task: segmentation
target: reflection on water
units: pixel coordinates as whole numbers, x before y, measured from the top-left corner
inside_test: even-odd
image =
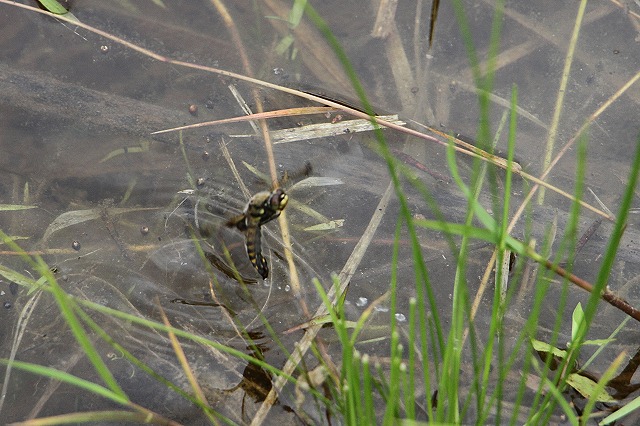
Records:
[[[230,84],[254,110],[256,101],[247,85],[151,60],[93,35],[2,4],[0,75],[0,190],[4,204],[35,205],[30,210],[0,212],[0,226],[32,254],[41,254],[69,294],[138,317],[161,322],[163,312],[174,327],[205,337],[280,368],[302,333],[285,333],[304,322],[321,303],[311,281],[316,277],[328,288],[332,273],[340,273],[363,233],[389,183],[386,164],[379,158],[372,135],[352,133],[273,146],[278,175],[313,163],[313,180],[286,189],[290,199],[285,211],[291,242],[291,254],[276,220],[262,227],[262,250],[270,271],[264,281],[247,257],[244,232],[224,226],[229,219],[241,213],[251,195],[270,189],[269,162],[261,137],[232,138],[256,132],[246,123],[151,136],[163,128],[245,114],[230,92]],[[337,11],[325,4],[320,11],[338,32],[376,104],[422,122],[472,135],[477,125],[476,95],[452,9],[441,5],[433,50],[414,49],[413,58],[393,56],[413,37],[404,31],[415,24],[415,11],[399,7],[396,44],[368,36],[375,11],[344,3]],[[505,54],[499,60],[492,119],[499,122],[514,81],[521,91],[517,153],[526,169],[537,173],[557,88],[548,83],[560,73],[565,46],[560,40],[571,28],[558,24],[553,38],[537,26],[548,18],[559,22],[575,12],[568,5],[533,2],[531,6],[509,5],[505,20]],[[124,11],[100,2],[86,2],[73,13],[88,22],[114,22],[105,29],[170,56],[236,71],[242,70],[238,53],[212,12],[196,2],[164,9],[146,1]],[[188,401],[151,378],[123,354],[125,349],[158,374],[185,390],[190,388],[165,332],[87,310],[87,314],[122,347],[118,351],[93,332],[90,338],[121,385],[134,401],[184,423],[203,421]],[[278,15],[283,5],[269,0],[255,10],[233,9],[244,38],[252,41],[248,52],[260,78],[290,85],[310,85],[350,97],[344,75],[315,30],[293,29],[265,16]],[[559,136],[563,141],[637,70],[638,46],[624,16],[611,5],[600,4],[587,11],[584,48],[578,52]],[[401,233],[397,269],[397,310],[392,312],[387,292],[392,276],[392,253],[399,206],[392,201],[351,281],[345,309],[350,321],[374,306],[363,337],[362,351],[386,359],[391,312],[402,330],[408,327],[409,299],[415,296],[415,274],[409,237]],[[6,279],[2,283],[0,337],[6,358],[14,347],[16,359],[46,365],[99,382],[48,293],[31,292]],[[271,387],[269,373],[240,359],[186,339],[179,340],[210,403],[237,423],[249,421]],[[627,112],[637,110],[638,92],[631,90],[592,127],[587,183],[615,211],[638,125]],[[463,223],[467,204],[448,176],[444,150],[384,131],[401,165],[426,186],[445,220]],[[109,407],[100,399],[44,378],[13,371],[3,410],[14,420],[64,413],[71,402],[84,409]],[[441,316],[447,321],[457,261],[442,233],[417,229]],[[570,203],[550,193],[545,206],[536,206],[512,234],[520,239],[544,241],[552,221],[560,235],[567,226]],[[633,304],[638,300],[637,217],[631,217],[610,285]],[[594,278],[612,226],[604,221],[582,247],[573,269],[588,281]],[[531,308],[531,288],[524,284],[507,317],[506,348],[511,348]],[[474,292],[493,249],[479,241],[471,245],[466,281]],[[538,329],[551,336],[562,290],[554,281]],[[426,204],[422,194],[403,181],[410,211],[415,219],[440,217]],[[306,124],[339,121],[335,115],[280,118],[269,122],[273,129],[295,129]],[[492,10],[480,4],[470,18],[482,54]],[[301,101],[267,89],[257,92],[267,110],[307,105]],[[576,161],[567,155],[552,175],[552,182],[571,192]],[[298,402],[289,389],[280,396],[281,409],[269,419],[294,421],[287,409]],[[604,307],[600,316],[604,334],[622,319],[614,308]],[[17,256],[5,250],[1,265],[32,275]],[[488,210],[500,207],[498,197],[487,187],[479,199]],[[474,322],[479,336],[486,334],[488,301]],[[514,182],[514,204],[528,191],[530,185],[519,179]],[[329,354],[340,357],[329,329],[323,332]],[[327,418],[307,401],[312,422],[322,423]],[[469,159],[457,160],[465,178],[473,171]],[[585,294],[570,292],[567,307],[585,299]],[[602,28],[626,29],[604,41]],[[431,389],[416,388],[416,396],[429,399]],[[587,229],[595,218],[584,216],[579,227]],[[295,34],[293,46],[283,47],[289,33]],[[536,266],[526,265],[523,270],[535,277]],[[498,171],[494,179],[500,188],[505,177]],[[613,344],[606,351],[628,349],[622,344]],[[568,340],[569,328],[562,327],[561,340]],[[292,263],[301,286],[294,284]],[[505,135],[496,144],[504,151]]]

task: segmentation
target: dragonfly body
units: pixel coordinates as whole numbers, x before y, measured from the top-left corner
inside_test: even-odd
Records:
[[[263,191],[256,194],[249,200],[242,214],[230,219],[227,223],[228,226],[235,227],[245,234],[246,246],[247,253],[250,261],[260,275],[265,279],[268,277],[269,271],[268,265],[266,259],[262,256],[261,237],[261,226],[278,217],[288,202],[288,196],[282,189],[278,188],[273,191]]]

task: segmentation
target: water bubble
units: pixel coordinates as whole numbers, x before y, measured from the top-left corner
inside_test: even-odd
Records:
[[[384,306],[376,306],[374,309],[375,311],[380,312],[388,312],[389,310],[389,308]]]
[[[285,292],[289,292],[291,289],[290,285],[286,284],[288,285],[285,285],[284,290]]]
[[[404,314],[400,313],[396,313],[395,316],[396,320],[400,322],[405,322],[406,320],[406,318]]]
[[[363,307],[367,305],[368,301],[368,299],[364,297],[359,297],[355,304],[356,304],[357,307]]]

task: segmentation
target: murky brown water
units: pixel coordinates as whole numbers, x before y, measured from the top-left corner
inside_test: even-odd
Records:
[[[273,145],[278,174],[299,170],[308,160],[314,168],[306,185],[292,187],[287,212],[295,264],[303,287],[296,296],[277,222],[264,225],[263,242],[272,273],[264,284],[245,256],[243,234],[222,224],[241,211],[248,198],[241,185],[253,194],[270,186],[243,164],[267,174],[269,169],[263,142],[259,137],[232,137],[254,133],[246,122],[182,132],[151,136],[155,130],[244,114],[228,87],[232,84],[254,110],[251,86],[235,80],[156,61],[79,28],[2,3],[0,11],[0,191],[3,203],[36,205],[32,210],[0,212],[0,226],[27,250],[43,254],[65,289],[74,295],[145,318],[161,321],[160,307],[173,325],[255,355],[236,329],[245,328],[267,361],[280,368],[287,357],[259,318],[262,312],[288,352],[303,333],[284,333],[305,320],[302,301],[312,313],[321,303],[310,280],[316,277],[328,288],[331,273],[339,273],[362,235],[389,183],[387,166],[373,150],[371,135],[352,134]],[[456,20],[448,4],[441,6],[432,51],[425,51],[429,4],[422,5],[420,30],[414,35],[416,10],[401,4],[396,14],[397,30],[386,40],[369,37],[378,6],[326,1],[319,10],[344,46],[377,110],[401,113],[401,117],[475,136],[479,113],[473,81]],[[493,131],[507,107],[512,85],[518,86],[519,117],[516,155],[526,171],[539,175],[576,6],[540,0],[506,8],[492,107]],[[169,57],[245,74],[240,56],[221,19],[209,2],[166,3],[166,9],[145,1],[116,8],[97,1],[72,5],[79,20]],[[566,92],[557,145],[563,145],[592,114],[640,69],[637,6],[630,4],[629,13],[607,2],[589,5]],[[317,31],[305,21],[292,33],[295,43],[278,56],[276,48],[291,30],[274,16],[287,17],[289,4],[268,0],[255,8],[229,4],[256,77],[279,84],[317,88],[347,99],[355,97],[339,65]],[[21,341],[15,342],[17,321],[32,295],[5,280],[0,285],[2,358],[9,357],[13,345],[17,359],[47,365],[90,379],[94,374],[47,293],[38,298]],[[640,86],[634,85],[596,120],[590,129],[585,184],[615,213],[639,129]],[[246,363],[184,340],[185,351],[212,405],[235,422],[250,421],[263,398],[247,384],[259,381]],[[13,421],[68,412],[71,405],[83,411],[110,408],[102,399],[13,370],[2,414]],[[444,148],[385,130],[391,148],[429,189],[447,220],[463,222],[467,204],[449,180]],[[388,289],[398,204],[392,199],[365,255],[352,278],[348,295],[348,315],[354,318]],[[135,402],[188,425],[203,421],[191,403],[166,390],[97,337],[94,342],[123,387]],[[165,334],[98,314],[92,317],[126,348],[165,377],[187,390],[186,380]],[[447,320],[456,260],[440,234],[418,230],[442,318]],[[609,286],[638,306],[638,219],[632,214]],[[548,191],[545,204],[534,209],[512,234],[519,238],[536,237],[540,244],[554,216],[558,218],[558,236],[563,233],[571,203]],[[612,225],[604,221],[579,252],[574,270],[584,279],[594,280]],[[400,246],[398,313],[407,317],[409,298],[416,296],[409,240],[403,235]],[[492,11],[488,1],[465,8],[481,60],[486,57]],[[571,193],[574,187],[576,155],[572,147],[551,174],[550,182]],[[473,243],[467,279],[475,290],[492,249],[487,244]],[[531,290],[522,290],[508,315],[514,334],[506,337],[508,347],[527,316]],[[308,105],[299,99],[269,90],[258,91],[266,110]],[[606,338],[624,316],[603,306],[593,338]],[[389,301],[384,301],[373,316],[368,337],[386,336]],[[284,408],[295,405],[295,396],[287,389],[269,421],[302,421]],[[409,206],[416,217],[435,217],[417,191],[406,185]],[[331,121],[323,116],[271,120],[274,129]],[[611,345],[602,359],[622,350],[636,352],[635,324],[628,326],[626,344]],[[388,357],[388,341],[363,344],[361,350],[374,356]],[[557,305],[549,302],[540,328],[542,333],[553,328]],[[588,294],[571,288],[567,301],[566,319],[577,301],[586,302]],[[1,264],[21,271],[25,268],[17,256],[3,251]],[[344,220],[343,227],[321,231],[304,229],[331,220]],[[227,273],[230,264],[250,283],[245,288]],[[589,212],[581,217],[579,233],[584,232],[597,217]],[[513,198],[521,200],[529,187],[517,178]],[[330,332],[323,332],[331,354],[339,356]],[[489,189],[480,197],[487,209],[494,208]],[[199,254],[193,235],[199,240],[212,266]],[[486,322],[481,312],[476,322],[480,335]],[[327,421],[306,404],[315,422]],[[472,162],[458,159],[465,176]],[[562,329],[561,341],[569,339],[569,324]],[[497,147],[505,151],[506,130]],[[551,286],[551,301],[562,288]],[[415,389],[420,398],[432,390]],[[188,188],[196,191],[191,195],[177,193]],[[589,192],[585,201],[598,206]]]

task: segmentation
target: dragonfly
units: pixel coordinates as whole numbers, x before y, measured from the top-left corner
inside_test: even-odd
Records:
[[[269,273],[268,263],[262,254],[261,243],[261,226],[279,217],[282,211],[287,205],[289,197],[280,187],[272,191],[262,191],[252,196],[246,205],[243,213],[228,220],[227,226],[236,228],[245,234],[247,254],[251,263],[264,280],[267,278]]]
[[[245,243],[247,254],[251,263],[263,279],[267,279],[269,272],[268,262],[262,254],[261,236],[261,227],[265,224],[277,218],[288,204],[289,198],[285,191],[282,188],[278,187],[271,191],[261,191],[252,196],[246,205],[242,213],[228,220],[226,224],[227,226],[236,228],[245,234]],[[307,162],[304,169],[300,172],[293,175],[285,175],[281,183],[297,178],[299,174],[307,176],[311,173],[311,164]]]

